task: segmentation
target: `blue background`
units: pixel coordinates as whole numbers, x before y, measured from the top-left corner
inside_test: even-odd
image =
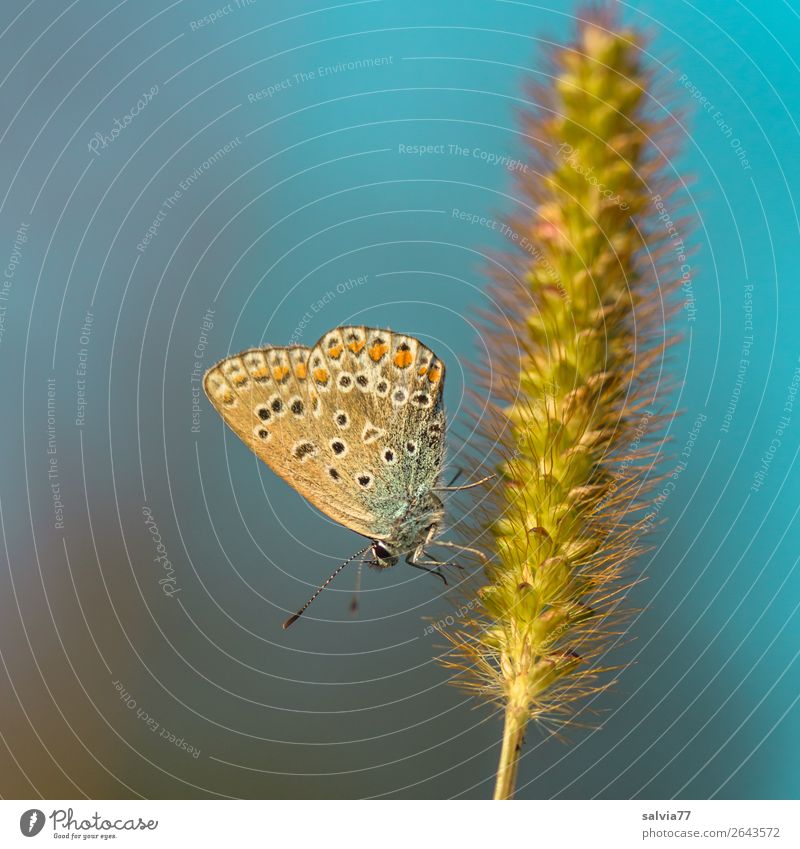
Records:
[[[498,231],[457,219],[455,209],[496,219],[520,208],[512,172],[471,152],[525,159],[517,118],[527,78],[546,82],[543,49],[572,33],[576,9],[569,3],[375,1],[334,5],[256,0],[198,27],[213,3],[128,2],[51,5],[5,2],[0,17],[0,77],[5,115],[0,140],[0,262],[13,266],[0,344],[5,380],[1,406],[0,553],[0,790],[3,796],[44,797],[486,797],[490,792],[501,726],[495,713],[449,686],[424,620],[450,611],[437,583],[408,569],[366,574],[360,618],[347,617],[353,572],[322,596],[303,623],[284,633],[279,624],[361,539],[324,519],[254,459],[202,399],[198,432],[192,432],[192,368],[206,310],[214,310],[201,365],[256,344],[312,343],[330,327],[349,322],[393,326],[423,337],[448,364],[447,402],[457,438],[468,365],[478,357],[474,311],[485,307],[488,254],[504,245]],[[800,75],[796,59],[800,20],[796,3],[618,3],[622,19],[651,34],[650,61],[662,74],[666,103],[691,114],[672,173],[688,182],[694,315],[681,311],[673,327],[684,336],[671,366],[679,384],[667,405],[685,410],[671,432],[681,451],[699,414],[706,416],[678,485],[663,505],[653,551],[639,563],[628,642],[614,656],[633,663],[614,688],[592,701],[594,728],[571,727],[567,744],[532,725],[520,771],[520,797],[797,797],[800,715],[797,408],[773,445],[800,356],[797,271]],[[170,598],[162,592],[143,506],[157,523],[181,591]],[[144,251],[137,247],[168,197],[217,150],[238,139],[177,198]],[[89,149],[155,85],[158,93],[105,148]],[[378,64],[297,81],[294,75],[369,58]],[[85,422],[77,426],[78,364],[85,348]],[[414,157],[400,145],[443,144],[448,153]],[[54,527],[53,480],[63,503],[63,529]],[[749,364],[737,389],[743,344],[752,335]],[[254,102],[247,96],[287,80],[283,88]],[[54,382],[52,431],[48,433],[48,378]],[[747,287],[752,287],[752,329],[744,323]],[[339,292],[337,284],[366,275],[366,283]],[[714,108],[692,108],[694,90]],[[449,144],[470,149],[468,156],[450,155]],[[771,450],[761,486],[752,485]]]

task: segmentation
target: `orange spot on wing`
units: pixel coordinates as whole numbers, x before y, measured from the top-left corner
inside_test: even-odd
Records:
[[[248,379],[247,375],[240,374],[232,377],[232,382],[237,386],[241,386],[247,383]]]
[[[290,370],[288,366],[282,365],[284,366],[275,366],[273,369],[273,376],[275,380],[279,382],[285,379],[288,374],[289,374]]]
[[[228,405],[233,403],[235,399],[234,393],[230,392],[225,392],[221,397],[222,403]]]
[[[265,368],[259,368],[252,372],[253,378],[258,380],[269,376],[269,371]]]
[[[315,369],[313,373],[314,380],[318,383],[323,385],[327,383],[329,379],[329,374],[327,370],[319,368],[321,369]]]
[[[350,342],[347,346],[354,354],[358,354],[364,347],[366,343],[365,340],[355,340]]]
[[[335,345],[330,347],[327,352],[329,357],[333,359],[338,360],[343,350],[343,345]]]
[[[442,371],[441,366],[437,365],[432,367],[428,375],[428,380],[432,383],[437,383],[441,378]]]
[[[427,373],[428,369],[428,368],[425,364],[418,369],[418,374],[419,376],[423,376]]]
[[[384,343],[375,343],[369,350],[369,356],[373,361],[378,362],[388,352],[388,345]]]
[[[395,353],[394,364],[400,368],[406,368],[412,363],[413,358],[410,350],[399,350]]]
[[[306,379],[307,375],[307,367],[305,363],[297,363],[295,369],[295,375],[298,379],[302,380]]]

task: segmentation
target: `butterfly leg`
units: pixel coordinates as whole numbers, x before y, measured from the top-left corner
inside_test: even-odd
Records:
[[[446,566],[452,566],[463,571],[465,567],[457,562],[450,560],[442,561],[437,559],[433,559],[432,555],[426,552],[422,552],[426,557],[431,558],[426,560],[418,560],[415,562],[439,567]]]
[[[478,486],[495,477],[494,473],[486,476],[475,482],[458,486],[441,486],[433,487],[433,492],[448,491],[461,491],[471,489]]]
[[[351,600],[349,609],[351,614],[355,616],[357,614],[359,606],[359,595],[361,587],[361,582],[363,567],[363,560],[358,565],[354,593]]]
[[[439,540],[434,540],[429,544],[451,548],[453,548],[471,553],[480,558],[483,562],[487,562],[488,560],[487,556],[479,550],[474,548],[449,541]]]
[[[406,562],[413,567],[434,575],[441,579],[446,587],[448,583],[446,578],[439,568],[442,564],[437,561],[419,561],[415,560],[417,552],[412,555],[410,555],[406,558]],[[436,568],[430,569],[426,564],[434,565]]]

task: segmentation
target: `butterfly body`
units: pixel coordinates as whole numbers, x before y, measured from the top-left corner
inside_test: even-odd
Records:
[[[422,555],[424,545],[433,540],[440,530],[444,514],[444,510],[441,500],[431,492],[425,492],[404,504],[387,538],[373,541],[373,565],[383,568],[395,565],[402,554],[413,555],[418,559]]]
[[[323,336],[314,347],[267,347],[248,350],[219,362],[207,372],[203,384],[209,398],[226,423],[257,456],[328,517],[372,540],[374,567],[387,568],[404,556],[413,564],[423,555],[423,546],[434,539],[440,531],[444,515],[443,504],[433,491],[439,481],[444,455],[446,421],[443,404],[444,365],[423,343],[411,336],[363,326],[338,327]]]

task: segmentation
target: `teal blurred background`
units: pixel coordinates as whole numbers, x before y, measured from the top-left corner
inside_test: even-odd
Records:
[[[450,612],[436,581],[405,568],[366,575],[359,619],[346,614],[355,573],[345,574],[296,628],[284,633],[279,624],[361,539],[317,514],[232,437],[197,389],[193,374],[234,350],[261,344],[312,343],[331,326],[351,322],[390,326],[422,337],[449,365],[446,398],[457,436],[469,362],[480,356],[472,317],[486,307],[486,255],[504,246],[500,232],[459,219],[461,210],[494,220],[519,208],[512,164],[526,157],[515,110],[526,105],[523,82],[543,77],[543,49],[571,33],[577,11],[570,3],[369,0],[328,6],[304,2],[76,2],[63,6],[7,1],[0,13],[0,89],[2,93],[0,354],[3,366],[0,586],[0,792],[5,797],[487,797],[491,790],[501,724],[492,711],[450,687],[423,618]],[[567,745],[532,726],[520,772],[521,798],[797,797],[800,706],[797,452],[800,409],[791,409],[800,352],[797,273],[800,74],[796,60],[800,23],[797,3],[682,2],[617,4],[623,20],[646,30],[672,106],[693,111],[673,173],[691,182],[687,202],[697,222],[691,266],[693,306],[674,321],[684,338],[672,365],[680,387],[667,403],[686,412],[671,429],[677,450],[694,440],[689,462],[663,507],[653,552],[640,562],[629,640],[611,659],[633,662],[616,687],[592,701],[595,728],[572,728]],[[155,562],[154,522],[173,572]],[[441,146],[425,157],[404,151],[415,144]]]

